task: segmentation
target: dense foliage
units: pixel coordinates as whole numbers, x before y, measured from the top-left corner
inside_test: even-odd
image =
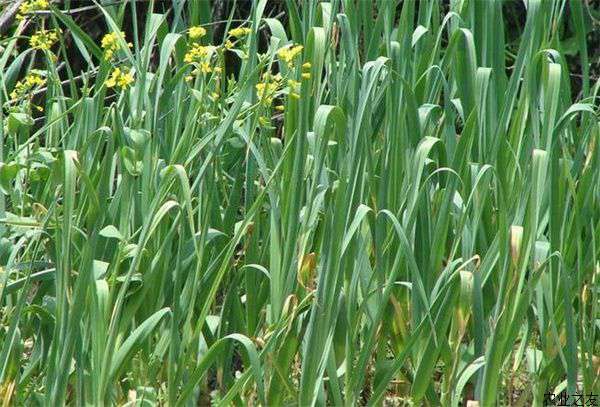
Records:
[[[0,397],[5,405],[348,405],[446,405],[541,405],[547,393],[600,393],[600,124],[597,105],[600,81],[589,73],[599,55],[589,52],[588,37],[598,30],[597,12],[586,2],[528,0],[519,26],[499,1],[402,1],[382,0],[280,1],[272,10],[265,0],[252,2],[247,20],[237,19],[233,1],[226,21],[213,20],[214,5],[202,0],[144,3],[148,13],[140,13],[134,1],[92,3],[82,8],[48,0],[21,0],[9,36],[0,40]],[[96,37],[76,15],[93,9],[107,30]]]

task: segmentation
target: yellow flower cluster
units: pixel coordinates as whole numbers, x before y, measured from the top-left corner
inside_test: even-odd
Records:
[[[256,84],[257,96],[265,105],[271,105],[274,93],[278,90],[278,83],[272,82],[261,82]]]
[[[228,32],[229,36],[236,38],[241,38],[251,33],[253,31],[249,28],[245,27],[237,27],[233,29],[232,29]]]
[[[222,68],[218,66],[214,67],[211,66],[209,62],[204,62],[200,63],[199,69],[194,69],[191,73],[191,75],[187,75],[184,79],[188,82],[191,82],[194,78],[196,76],[200,73],[206,74],[212,72],[219,74],[223,72]],[[217,77],[217,81],[219,80]]]
[[[193,43],[184,57],[184,62],[189,63],[199,63],[199,69],[195,69],[192,73],[193,74],[186,77],[186,81],[190,81],[193,80],[194,76],[201,72],[205,74],[209,73],[213,71],[210,61],[206,61],[206,57],[209,53],[210,47],[201,45],[196,41],[205,36],[207,32],[205,28],[201,26],[194,26],[189,29],[189,36]]]
[[[193,44],[185,55],[184,58],[184,62],[189,63],[197,62],[198,63],[202,62],[202,59],[208,54],[209,48],[208,46],[203,46],[199,44]]]
[[[58,41],[60,32],[58,29],[48,30],[42,29],[31,36],[29,43],[33,49],[48,50]]]
[[[311,77],[311,76],[310,72],[305,72],[308,71],[311,69],[311,63],[309,62],[307,62],[302,65],[302,70],[304,71],[301,75],[302,79],[310,79]]]
[[[30,72],[24,79],[16,83],[14,90],[10,94],[11,99],[19,99],[31,92],[34,88],[44,86],[46,83],[46,79],[42,77],[39,73],[35,72]]]
[[[117,86],[123,90],[130,86],[134,79],[133,75],[130,70],[122,70],[117,66],[113,71],[109,79],[107,79],[105,83],[108,88],[111,88]]]
[[[201,38],[206,35],[206,29],[201,26],[194,26],[189,29],[189,37],[193,40],[197,40]]]
[[[44,10],[48,9],[49,5],[49,0],[30,0],[26,1],[19,7],[17,17],[16,15],[17,20],[21,20],[25,18],[25,14],[30,13],[35,11]]]
[[[281,85],[282,78],[280,74],[277,74],[271,77],[270,73],[266,73],[263,77],[263,81],[256,84],[257,97],[264,106],[270,106],[272,103],[276,92],[280,89]]]
[[[281,49],[277,52],[279,59],[287,64],[290,69],[294,66],[294,61],[298,55],[302,52],[304,46],[300,45],[289,45]]]
[[[212,68],[208,62],[202,62],[200,65],[200,69],[202,73],[210,73],[212,70]]]
[[[104,56],[106,59],[110,59],[113,57],[114,53],[118,51],[121,47],[120,46],[118,34],[114,32],[106,34],[101,41],[101,45],[104,50]],[[125,33],[121,31],[121,35],[124,40],[125,37]],[[127,42],[127,46],[131,48],[132,44]]]
[[[289,78],[287,82],[289,89],[289,96],[295,99],[299,99],[300,83],[297,81],[290,79]]]

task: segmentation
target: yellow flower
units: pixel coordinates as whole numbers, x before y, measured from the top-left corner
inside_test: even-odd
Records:
[[[134,80],[133,76],[129,70],[128,72],[124,73],[119,77],[118,82],[117,84],[123,89],[127,87],[132,84]]]
[[[108,33],[103,37],[101,41],[101,45],[104,50],[104,54],[106,59],[110,59],[115,51],[119,48],[118,47],[117,37],[115,33]]]
[[[300,82],[290,79],[288,79],[287,83],[289,87],[291,92],[296,92],[298,91],[300,86]]]
[[[302,67],[305,70],[309,70],[311,67],[312,66],[310,62],[307,62],[303,64]]]
[[[115,52],[121,48],[120,46],[119,39],[117,33],[113,32],[107,34],[103,37],[101,41],[101,45],[104,50],[104,55],[106,59],[111,59]],[[124,40],[125,37],[125,33],[121,31],[121,35]],[[128,47],[132,47],[132,43],[127,43]]]
[[[228,49],[228,50],[233,48],[234,46],[233,42],[229,40],[226,40],[225,44],[224,45],[225,48]]]
[[[277,82],[261,82],[256,84],[257,96],[263,105],[269,106],[272,102],[274,93],[276,92],[279,86]]]
[[[46,80],[39,75],[35,73],[32,73],[25,78],[25,82],[29,87],[41,86],[45,85],[46,81]]]
[[[105,83],[107,87],[107,88],[111,88],[115,86],[116,86],[117,81],[121,73],[120,67],[119,69],[118,67],[114,69],[110,77],[110,78],[107,79]]]
[[[39,73],[35,72],[30,72],[25,78],[20,81],[16,83],[15,87],[10,95],[11,99],[19,99],[31,93],[31,91],[35,88],[43,86],[46,84],[46,79],[42,77]]]
[[[267,71],[262,76],[262,82],[256,83],[257,96],[263,105],[267,106],[271,105],[273,100],[274,94],[278,91],[281,86],[282,76],[278,73],[275,75],[271,75],[271,72]]]
[[[29,42],[32,49],[48,50],[58,41],[59,37],[59,30],[46,30],[42,29],[32,35]]]
[[[275,107],[275,108],[278,112],[279,111],[283,112],[285,109],[283,105],[278,105],[276,106]]]
[[[202,73],[209,73],[213,70],[208,62],[202,62],[200,66],[200,69]]]
[[[279,59],[287,64],[290,69],[294,66],[294,59],[301,53],[303,49],[303,45],[297,45],[295,46],[289,45],[280,49],[278,52]]]
[[[218,74],[222,73],[223,69],[220,67],[218,66],[214,68],[213,71],[217,74]]]
[[[21,20],[25,18],[25,14],[30,13],[35,11],[44,10],[48,9],[49,4],[49,0],[30,0],[26,1],[19,7],[17,17],[16,15],[17,20]]]
[[[229,36],[237,38],[240,38],[245,36],[251,33],[253,31],[249,28],[245,27],[237,27],[233,29],[232,29],[228,32]]]
[[[209,47],[197,44],[193,44],[185,55],[184,58],[184,62],[189,63],[196,62],[200,62],[208,53]]]
[[[302,73],[301,75],[302,79],[309,79],[311,78],[311,74],[309,73]]]
[[[121,88],[122,90],[128,87],[133,83],[134,79],[133,75],[130,70],[122,70],[117,66],[113,71],[109,79],[107,79],[105,83],[108,89],[117,86]]]
[[[194,26],[189,29],[189,35],[191,39],[196,40],[201,38],[206,35],[206,30],[204,27],[200,26]]]

